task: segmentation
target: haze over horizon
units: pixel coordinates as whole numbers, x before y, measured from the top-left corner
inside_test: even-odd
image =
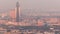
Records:
[[[16,8],[16,6],[15,6],[17,1],[19,1],[21,9],[23,10],[26,9],[37,9],[44,12],[48,12],[53,11],[60,12],[60,0],[0,0],[0,11],[4,11],[2,12],[6,11]],[[39,12],[38,10],[37,12]]]

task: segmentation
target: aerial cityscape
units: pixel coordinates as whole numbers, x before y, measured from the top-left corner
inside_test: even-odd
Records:
[[[0,13],[0,34],[60,34],[60,12],[59,12],[58,11],[56,12],[56,11],[53,11],[53,12],[52,11],[48,12],[48,11],[45,11],[43,10],[43,11],[41,9],[37,9],[35,8],[33,9],[33,8],[30,9],[30,8],[29,9],[28,8],[25,9],[26,8],[22,9],[19,1],[15,2],[15,8],[12,9],[12,8],[9,10],[7,9],[7,11],[5,12],[4,11],[3,12],[0,10],[1,13]],[[30,1],[28,3],[30,2],[31,3]],[[8,6],[9,7],[10,5]],[[30,5],[30,6],[32,6]],[[22,1],[22,0],[21,0]],[[35,1],[36,1],[36,0]],[[34,3],[34,2],[33,3]],[[37,5],[37,4],[36,4]],[[25,6],[26,6],[26,5]],[[7,8],[7,7],[6,7]],[[48,9],[47,10],[48,10]]]

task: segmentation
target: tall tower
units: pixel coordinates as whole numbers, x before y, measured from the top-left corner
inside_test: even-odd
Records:
[[[16,22],[19,22],[19,2],[17,2],[16,5]]]

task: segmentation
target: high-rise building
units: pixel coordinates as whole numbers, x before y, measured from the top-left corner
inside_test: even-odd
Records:
[[[19,22],[19,2],[17,2],[16,5],[16,22]]]

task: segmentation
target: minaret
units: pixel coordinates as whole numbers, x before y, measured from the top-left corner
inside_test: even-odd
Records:
[[[16,22],[19,22],[19,2],[17,2],[16,5]]]

